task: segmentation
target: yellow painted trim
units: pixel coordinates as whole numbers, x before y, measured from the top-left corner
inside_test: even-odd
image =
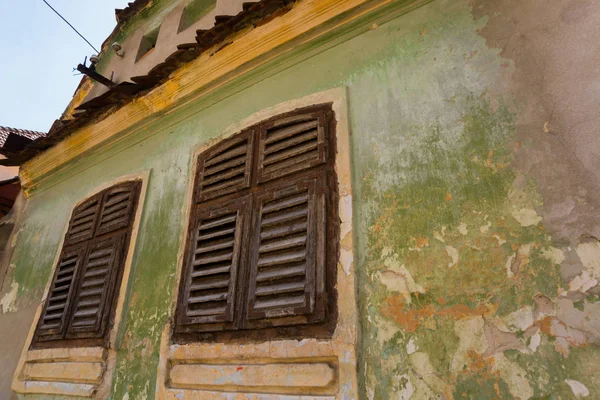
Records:
[[[287,52],[297,45],[309,42],[376,9],[392,2],[394,0],[301,0],[288,12],[264,25],[241,32],[234,37],[232,43],[212,55],[208,52],[173,73],[170,79],[144,96],[136,99],[96,123],[91,123],[83,127],[62,141],[23,165],[20,172],[21,182],[27,193],[46,179],[50,172],[80,155],[94,148],[109,144],[110,140],[135,125],[135,129],[128,130],[127,135],[134,134],[152,121],[143,121],[157,113],[170,113],[193,100],[203,97],[258,66],[262,65]],[[335,23],[324,25],[336,17]],[[293,42],[294,46],[284,46]]]

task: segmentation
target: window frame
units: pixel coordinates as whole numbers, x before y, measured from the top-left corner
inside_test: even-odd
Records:
[[[59,348],[73,348],[95,346],[108,347],[111,333],[115,320],[120,291],[133,233],[139,208],[143,183],[143,179],[132,179],[124,181],[120,181],[90,196],[74,207],[64,237],[49,286],[48,292],[42,305],[40,314],[32,335],[30,349]],[[107,272],[105,285],[102,290],[99,305],[99,310],[94,332],[79,328],[75,328],[71,325],[76,309],[78,297],[84,277],[84,273],[87,266],[86,259],[92,253],[94,246],[111,241],[115,243],[112,248],[116,250],[111,257]],[[65,255],[78,253],[80,258],[71,282],[60,329],[62,332],[51,335],[45,335],[41,330],[57,277],[60,271],[59,267]],[[123,218],[127,220],[127,224],[122,224],[111,230],[100,232],[103,213],[109,196],[112,192],[120,189],[129,191],[128,203]],[[93,216],[92,235],[87,235],[85,239],[74,241],[70,240],[74,221],[78,211],[98,201],[98,209]]]
[[[332,103],[323,103],[300,108],[274,116],[248,127],[204,150],[195,159],[196,171],[192,188],[193,194],[182,267],[180,272],[172,335],[173,341],[177,343],[210,342],[226,340],[256,340],[318,338],[331,338],[337,323],[337,296],[336,287],[340,228],[338,209],[339,193],[335,168],[336,152],[336,120]],[[283,186],[313,178],[323,206],[321,210],[323,245],[321,280],[315,277],[315,310],[301,323],[285,323],[289,316],[262,318],[248,318],[252,266],[249,261],[252,252],[258,244],[249,242],[256,240],[256,199]],[[185,294],[190,268],[197,215],[203,208],[238,201],[244,197],[248,206],[244,218],[250,230],[243,238],[241,259],[237,274],[234,322],[235,326],[210,324],[182,325],[180,321],[185,311]],[[262,171],[260,162],[264,159],[262,142],[268,129],[286,120],[292,120],[308,116],[317,116],[319,124],[318,160],[310,165],[280,176],[266,176]],[[238,192],[203,199],[199,186],[202,175],[202,160],[212,153],[234,141],[239,141],[241,137],[247,137],[252,146],[250,163],[249,183]]]

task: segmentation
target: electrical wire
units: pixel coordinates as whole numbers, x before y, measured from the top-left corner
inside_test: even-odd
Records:
[[[57,11],[45,0],[41,0],[53,11],[66,23],[93,49],[97,54],[101,53],[76,29]]]

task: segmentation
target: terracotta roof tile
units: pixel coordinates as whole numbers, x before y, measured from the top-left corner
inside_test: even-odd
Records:
[[[46,133],[42,132],[13,128],[0,126],[0,147],[2,147],[6,141],[9,135],[12,134],[24,137],[31,140],[35,140],[41,137],[46,136]]]

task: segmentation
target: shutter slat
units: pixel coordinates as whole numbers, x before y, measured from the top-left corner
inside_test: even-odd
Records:
[[[200,225],[199,229],[206,230],[235,222],[237,218],[237,215],[233,214],[223,217],[224,218],[219,218],[210,222],[204,222]]]
[[[298,237],[293,237],[272,242],[268,244],[263,245],[260,249],[260,254],[265,253],[297,247],[301,246],[304,247],[307,241],[307,237],[303,235]]]
[[[283,268],[265,269],[258,272],[257,277],[257,282],[263,282],[276,279],[282,279],[291,278],[299,276],[304,276],[306,273],[305,265],[303,264],[299,266],[290,267],[284,266]]]
[[[80,308],[74,314],[76,318],[80,317],[97,316],[98,311],[97,307],[94,307],[90,309],[83,309],[81,303],[79,304]],[[96,318],[92,319],[95,321]]]
[[[57,286],[65,282],[70,282],[73,278],[70,274],[64,278],[58,279],[56,281]],[[63,286],[61,285],[61,287],[65,287]]]
[[[232,228],[224,230],[207,234],[201,235],[198,239],[202,241],[215,238],[229,235],[234,234],[235,230],[235,228]]]
[[[259,297],[264,296],[269,296],[286,293],[295,292],[304,292],[305,284],[304,280],[299,282],[294,282],[275,284],[257,287],[255,294]]]
[[[208,278],[200,283],[190,285],[190,291],[204,290],[209,289],[228,287],[229,283],[229,280],[227,276],[225,279],[210,280]]]
[[[224,302],[215,304],[211,304],[205,308],[200,308],[192,310],[187,310],[187,315],[191,317],[211,317],[215,315],[219,315],[225,313],[227,309],[227,304]]]
[[[96,318],[91,318],[79,319],[79,318],[70,325],[76,328],[84,327],[82,328],[92,325],[96,322]]]
[[[259,268],[269,266],[292,263],[304,261],[306,257],[306,252],[304,249],[299,251],[293,252],[288,252],[271,256],[265,257],[260,257],[257,265]],[[262,248],[258,251],[263,253]]]
[[[211,252],[228,248],[230,248],[233,246],[234,242],[233,240],[230,240],[219,243],[216,243],[211,245],[202,247],[198,247],[195,251],[195,255],[196,254]]]
[[[272,228],[266,228],[262,229],[260,235],[260,239],[265,241],[283,236],[291,235],[297,233],[306,231],[307,227],[306,221],[302,223],[294,224],[280,226],[276,226]]]
[[[95,306],[99,305],[100,301],[101,300],[99,296],[96,296],[96,300],[82,301],[79,303],[79,306],[84,308],[86,307]]]
[[[245,132],[223,142],[212,149],[201,154],[198,161],[198,173],[196,183],[197,192],[196,194],[198,202],[222,196],[248,187],[250,183],[250,173],[252,165],[252,145],[253,141],[250,132]]]
[[[273,145],[268,147],[265,151],[265,155],[267,156],[285,149],[296,148],[300,145],[308,141],[313,141],[309,147],[307,148],[312,149],[318,144],[313,142],[316,138],[317,140],[318,132],[316,129],[293,137],[289,139],[278,142]]]
[[[306,122],[302,122],[283,128],[281,128],[270,134],[266,140],[266,143],[269,144],[280,140],[285,139],[303,132],[317,128],[318,124],[318,120],[313,120]]]
[[[44,317],[44,321],[57,319],[61,318],[63,314],[62,311],[59,312],[47,314]]]
[[[284,200],[284,201],[272,203],[267,206],[263,208],[263,213],[268,214],[277,211],[295,206],[302,204],[306,204],[308,200],[308,194],[299,194],[301,195],[291,197]]]
[[[267,227],[276,224],[281,224],[289,221],[296,220],[300,218],[304,218],[308,215],[308,211],[305,207],[301,209],[292,210],[288,212],[274,215],[270,217],[264,219],[261,225],[263,227]]]
[[[211,268],[203,269],[198,271],[194,271],[191,275],[192,278],[194,278],[213,275],[220,274],[229,273],[231,269],[231,265],[228,265],[223,267]]]
[[[190,304],[211,302],[225,300],[227,299],[227,291],[222,293],[209,294],[201,296],[190,297],[188,301]]]
[[[240,165],[245,164],[247,159],[246,154],[241,155],[243,156],[231,159],[230,161],[224,162],[214,166],[205,168],[204,173],[204,177],[211,176],[220,172]]]
[[[212,185],[203,185],[203,190],[202,188],[204,194],[220,191],[224,192],[229,193],[231,188],[239,187],[244,181],[244,177],[242,176],[236,179],[226,180],[220,183]]]
[[[62,310],[66,304],[66,302],[61,302],[63,303],[59,303],[52,306],[47,307],[47,311]]]
[[[98,288],[94,289],[91,289],[83,290],[80,295],[81,298],[86,297],[95,296],[99,295],[103,293],[103,288]],[[93,285],[89,285],[93,287],[103,283],[103,281],[98,282],[100,283],[97,282]]]
[[[254,305],[255,310],[265,310],[277,308],[281,309],[285,308],[296,307],[300,307],[304,306],[306,299],[304,295],[297,296],[293,296],[281,297],[275,299],[265,300],[257,300]]]
[[[229,252],[224,254],[211,256],[209,257],[202,257],[197,260],[192,264],[195,266],[209,264],[210,264],[222,261],[229,261],[231,260],[233,256],[233,252]]]
[[[75,267],[69,267],[67,268],[61,268],[58,273],[57,276],[62,276],[66,274],[72,274],[74,271]]]
[[[237,168],[231,169],[226,172],[223,172],[212,177],[204,180],[204,186],[210,186],[216,183],[224,180],[228,180],[233,177],[243,176],[245,169],[245,165]]]
[[[119,204],[126,203],[126,200],[129,200],[131,194],[128,190],[124,194],[118,195],[114,195],[108,199],[105,204],[105,208],[110,210],[112,206],[119,206]],[[124,190],[118,188],[113,191],[112,190],[112,194],[117,193],[122,193],[123,191]]]
[[[108,272],[108,268],[102,268],[104,269],[91,270],[93,271],[88,270],[85,275],[85,278],[86,280],[97,276],[106,276],[107,272]]]
[[[119,218],[126,214],[127,214],[127,204],[119,204],[119,207],[117,211],[110,210],[112,211],[105,210],[106,212],[103,216],[102,221],[103,225],[117,218]]]
[[[205,166],[210,166],[214,165],[223,161],[229,160],[236,157],[247,153],[247,145],[248,144],[244,143],[231,149],[205,161]]]
[[[295,146],[287,149],[287,150],[272,154],[266,155],[264,161],[264,165],[268,166],[271,164],[277,163],[304,153],[306,153],[317,148],[318,143],[310,142]]]
[[[108,255],[104,255],[100,258],[92,259],[94,261],[89,261],[87,265],[88,269],[94,268],[102,265],[106,265],[110,260],[110,252]]]

